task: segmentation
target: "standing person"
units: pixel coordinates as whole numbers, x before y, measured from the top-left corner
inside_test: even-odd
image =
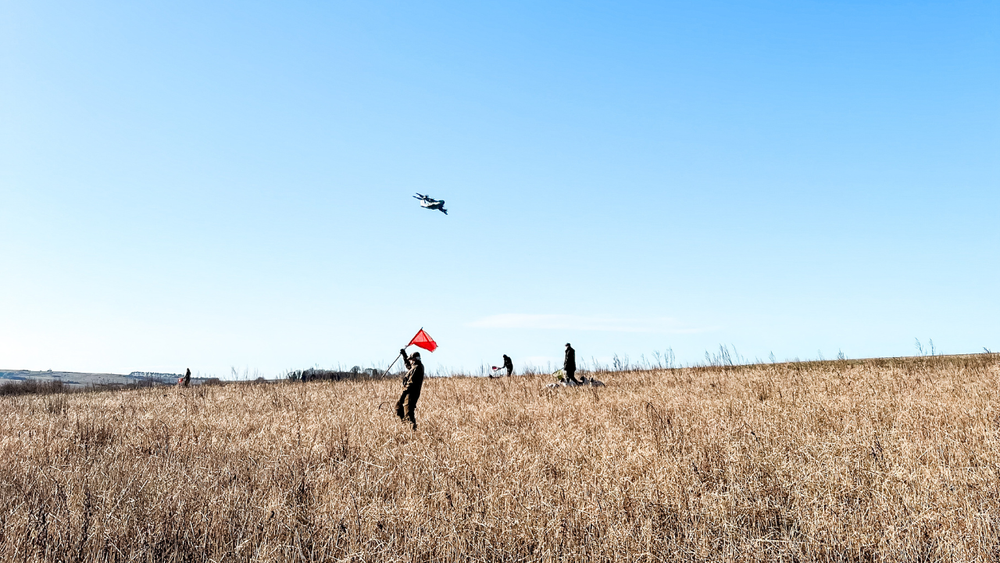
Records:
[[[567,379],[579,385],[581,382],[575,378],[576,367],[575,358],[575,350],[572,348],[570,343],[567,343],[566,346],[564,362],[564,371]]]
[[[421,361],[419,352],[415,352],[407,357],[405,349],[401,349],[401,354],[408,370],[403,379],[403,391],[396,405],[396,414],[404,422],[409,421],[413,430],[417,428],[414,411],[419,398],[424,377],[424,367]]]
[[[504,354],[503,357],[503,367],[506,369],[508,378],[513,374],[513,364],[511,359],[508,355]]]
[[[186,373],[183,379],[183,385],[184,387],[188,387],[190,386],[191,376],[191,372],[189,368],[187,368]]]

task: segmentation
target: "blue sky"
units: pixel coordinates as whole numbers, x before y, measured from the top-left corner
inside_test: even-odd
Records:
[[[475,370],[509,353],[517,366],[557,364],[567,340],[589,361],[673,349],[681,362],[697,362],[724,343],[750,358],[913,355],[915,337],[948,354],[1000,349],[1000,225],[1000,5],[995,2],[698,2],[296,2],[4,3],[0,22],[0,368],[183,372],[227,376],[234,369],[272,376],[291,368],[386,364],[422,325],[442,346],[424,359],[432,370]],[[414,191],[446,199],[449,216],[417,207]]]

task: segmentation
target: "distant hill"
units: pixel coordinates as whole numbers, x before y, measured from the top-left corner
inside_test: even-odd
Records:
[[[126,385],[150,382],[169,385],[175,384],[182,375],[176,374],[145,372],[133,372],[127,375],[104,373],[91,373],[58,371],[0,370],[0,383],[31,380],[38,381],[60,381],[67,386]],[[204,381],[192,378],[192,383],[200,383]]]

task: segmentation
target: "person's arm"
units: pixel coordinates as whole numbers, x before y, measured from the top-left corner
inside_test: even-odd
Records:
[[[408,370],[411,369],[411,362],[406,353],[405,348],[400,350],[400,353],[404,361],[405,366]]]

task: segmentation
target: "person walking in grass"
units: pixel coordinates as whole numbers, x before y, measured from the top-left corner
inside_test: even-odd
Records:
[[[416,430],[417,426],[415,419],[415,408],[420,395],[424,376],[424,369],[419,352],[415,352],[408,357],[404,348],[400,352],[404,359],[405,365],[408,370],[403,379],[403,391],[396,405],[396,414],[402,421],[411,423],[412,430]]]
[[[191,372],[189,368],[187,368],[186,373],[183,379],[183,387],[186,387],[185,388],[190,386],[191,378]]]
[[[511,359],[508,355],[504,354],[503,357],[503,366],[506,370],[506,374],[509,378],[513,373],[513,364]]]
[[[575,350],[572,348],[570,343],[566,343],[566,347],[563,367],[567,380],[579,385],[581,382],[575,378],[576,367],[575,356]]]

